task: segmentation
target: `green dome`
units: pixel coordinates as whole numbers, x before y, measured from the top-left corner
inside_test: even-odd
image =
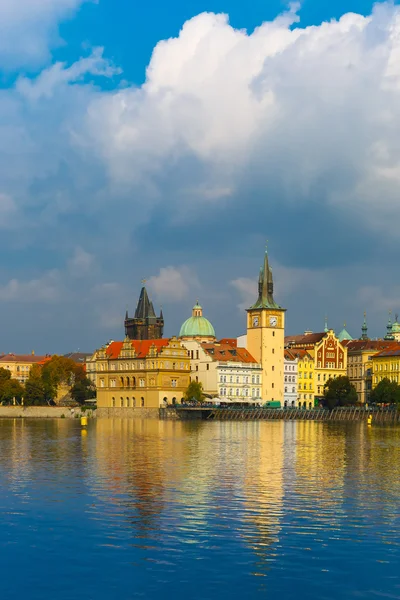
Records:
[[[180,337],[211,337],[215,338],[215,331],[211,323],[206,318],[202,316],[202,308],[197,302],[196,305],[193,307],[192,316],[185,321],[181,327],[180,332]]]
[[[392,333],[400,333],[400,323],[399,323],[396,321],[395,321],[392,326]]]
[[[346,341],[344,340],[352,341],[353,339],[346,329],[346,324],[338,336],[339,342]]]

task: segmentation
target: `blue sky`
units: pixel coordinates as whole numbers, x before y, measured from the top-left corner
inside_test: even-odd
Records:
[[[163,304],[167,335],[176,334],[198,297],[221,337],[239,335],[245,328],[244,308],[252,302],[266,238],[274,270],[277,300],[288,309],[288,333],[322,329],[325,313],[331,325],[339,330],[345,320],[352,335],[359,335],[363,312],[367,310],[371,336],[383,335],[389,310],[400,311],[400,288],[396,278],[399,256],[397,222],[400,175],[400,13],[397,3],[374,4],[360,0],[325,3],[307,0],[297,6],[278,1],[180,1],[135,4],[126,0],[20,0],[0,0],[0,244],[3,261],[0,268],[1,352],[92,350],[107,340],[123,336],[122,320],[127,305],[133,313],[143,277],[157,307]]]

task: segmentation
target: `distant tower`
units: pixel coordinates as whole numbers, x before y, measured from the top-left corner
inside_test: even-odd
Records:
[[[387,325],[386,330],[387,328],[387,332],[384,338],[384,340],[391,341],[395,339],[393,335],[392,328],[393,327],[391,319],[391,309],[389,312],[389,316]]]
[[[258,300],[247,311],[247,348],[250,353],[263,368],[262,389],[262,399],[266,401],[272,400],[284,402],[284,342],[285,320],[285,310],[274,301],[273,294],[273,281],[272,270],[269,264],[268,254],[266,249],[264,259],[264,263],[260,271],[258,285]]]
[[[128,311],[126,311],[125,322],[125,334],[129,339],[136,340],[142,340],[161,339],[163,335],[164,321],[162,309],[159,317],[156,316],[152,302],[149,299],[146,288],[143,286],[141,291],[134,318],[129,318]]]
[[[362,327],[362,334],[361,339],[364,340],[368,340],[368,329],[366,319],[366,312],[364,312],[364,319]]]
[[[325,316],[325,320],[324,331],[326,333],[329,331],[328,326],[328,318],[329,317]]]

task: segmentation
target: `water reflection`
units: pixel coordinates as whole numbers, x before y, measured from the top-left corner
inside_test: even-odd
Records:
[[[108,589],[119,590],[120,597],[133,597],[125,582],[128,572],[137,578],[137,594],[157,598],[161,592],[203,598],[215,597],[217,588],[219,597],[257,597],[269,591],[290,597],[294,589],[312,599],[372,595],[376,593],[400,594],[397,566],[399,555],[400,429],[368,427],[363,424],[339,424],[304,422],[175,422],[148,420],[101,419],[90,422],[87,432],[74,420],[27,421],[19,419],[0,422],[0,508],[5,516],[0,532],[9,545],[22,520],[34,533],[36,542],[49,549],[65,535],[63,561],[69,562],[74,528],[81,532],[75,548],[85,569],[97,569],[96,598]],[[17,552],[23,557],[27,534],[25,529]]]

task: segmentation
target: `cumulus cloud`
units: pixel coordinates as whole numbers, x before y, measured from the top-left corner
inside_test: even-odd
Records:
[[[80,277],[88,274],[93,268],[95,264],[95,260],[94,256],[80,247],[76,247],[74,253],[74,254],[68,262],[68,269],[72,276],[76,277]]]
[[[12,69],[23,66],[36,66],[49,58],[49,44],[61,43],[58,34],[58,24],[67,17],[72,16],[79,6],[87,0],[1,0],[0,5],[0,65],[5,69]]]
[[[0,301],[8,302],[27,303],[36,303],[38,302],[53,303],[60,299],[60,285],[59,272],[56,270],[52,270],[35,279],[24,281],[13,279],[0,287]]]
[[[400,8],[389,4],[377,5],[369,17],[351,13],[320,26],[290,28],[297,19],[296,6],[272,22],[264,23],[250,35],[231,26],[226,15],[204,13],[186,22],[177,38],[160,42],[154,50],[144,85],[105,94],[94,99],[88,110],[88,132],[115,182],[148,186],[150,201],[162,202],[165,183],[175,175],[172,207],[184,210],[187,204],[198,202],[197,187],[204,190],[204,177],[211,189],[229,190],[230,203],[241,201],[244,195],[257,192],[261,211],[279,201],[282,208],[317,203],[359,218],[370,228],[386,228],[397,235],[397,227],[389,214],[398,204],[397,191],[400,174],[400,69]],[[186,164],[190,166],[193,193],[187,194]],[[181,180],[175,176],[181,168]]]
[[[169,266],[160,269],[159,274],[149,278],[147,284],[150,290],[154,292],[158,297],[167,300],[178,301],[188,297],[190,291],[194,288],[199,288],[199,283],[197,277],[187,266],[177,267]]]

